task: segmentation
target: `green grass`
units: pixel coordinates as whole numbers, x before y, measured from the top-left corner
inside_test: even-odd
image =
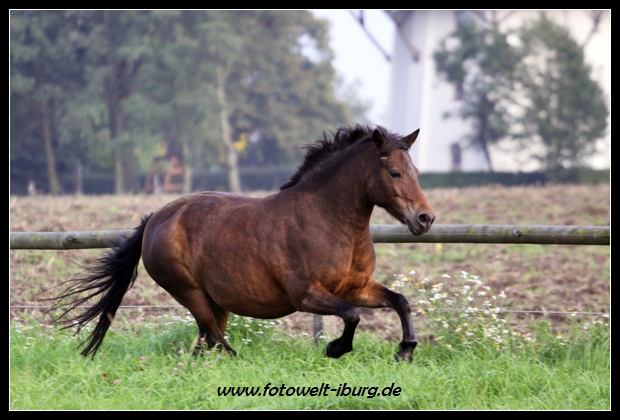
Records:
[[[80,356],[75,349],[78,340],[67,332],[33,322],[13,320],[10,326],[10,410],[209,409],[314,409],[519,410],[553,410],[557,409],[610,410],[610,333],[608,324],[593,324],[586,330],[577,327],[570,336],[558,337],[545,323],[537,325],[536,339],[519,348],[498,349],[478,343],[446,345],[428,342],[419,344],[412,364],[394,362],[393,355],[398,343],[379,339],[362,330],[356,335],[353,352],[337,360],[323,356],[324,342],[316,346],[311,339],[285,335],[268,322],[233,316],[228,333],[230,343],[239,353],[237,357],[215,351],[195,358],[189,353],[196,329],[189,317],[163,317],[154,320],[113,326],[94,360]],[[345,383],[350,387],[369,387],[364,396],[344,396],[329,391],[326,396],[285,396],[294,387],[319,387],[327,383],[333,389]],[[218,396],[218,387],[256,387],[256,391],[263,393],[268,383],[273,396]],[[399,395],[380,395],[383,391],[392,393],[400,387]]]

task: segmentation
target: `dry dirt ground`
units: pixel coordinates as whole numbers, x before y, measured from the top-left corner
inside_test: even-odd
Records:
[[[407,274],[413,269],[416,273],[410,276],[416,281],[426,278],[441,282],[443,273],[454,277],[462,271],[475,274],[496,293],[505,292],[504,308],[516,311],[509,316],[512,323],[526,323],[541,317],[560,324],[568,318],[564,311],[610,312],[610,246],[434,244],[376,244],[377,264],[374,278],[389,286],[397,274]],[[438,217],[435,224],[591,225],[610,225],[610,184],[587,186],[562,185],[515,187],[490,186],[461,189],[430,189],[425,192]],[[175,198],[171,195],[128,195],[114,196],[10,197],[10,231],[73,231],[131,229],[139,223],[141,218]],[[106,250],[10,250],[10,303],[12,316],[28,313],[39,317],[42,310],[36,307],[50,305],[44,299],[58,294],[62,289],[58,284],[81,273],[80,265],[88,266]],[[133,289],[126,295],[123,305],[178,305],[141,270]],[[400,325],[392,310],[364,310],[359,328],[377,331],[387,339],[400,335]],[[298,313],[276,321],[284,330],[302,334],[312,334],[312,315]],[[183,309],[141,310],[126,310],[126,317],[133,322],[152,312],[178,311],[184,313]],[[334,335],[341,330],[341,320],[324,316],[326,333]],[[396,223],[382,209],[376,209],[371,223]],[[403,291],[411,301],[416,301],[415,290]],[[423,324],[425,320],[416,318],[414,322]]]

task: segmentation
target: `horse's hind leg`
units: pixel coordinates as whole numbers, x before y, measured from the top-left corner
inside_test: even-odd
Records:
[[[154,273],[148,272],[154,280],[172,296],[175,300],[188,309],[195,319],[199,330],[197,346],[195,348],[195,352],[199,352],[205,342],[209,349],[220,343],[228,352],[236,356],[236,353],[225,339],[223,333],[226,327],[228,316],[228,312],[212,301],[205,291],[191,274],[182,269],[174,269],[174,267],[168,266],[165,276],[161,271]]]
[[[234,355],[236,355],[236,353],[227,343],[223,335],[225,331],[229,315],[229,311],[222,308],[214,302],[208,297],[209,304],[208,309],[211,309],[212,317],[207,314],[198,315],[191,311],[195,318],[199,328],[198,343],[194,350],[194,354],[199,354],[204,348],[204,343],[208,349],[212,348],[219,343],[229,352]],[[213,330],[213,324],[210,318],[214,319],[216,328]],[[207,322],[200,322],[199,319]],[[207,328],[208,324],[211,328]]]

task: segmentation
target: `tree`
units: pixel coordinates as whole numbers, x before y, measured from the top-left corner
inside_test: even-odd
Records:
[[[32,111],[32,100],[39,103],[40,132],[45,144],[50,192],[56,195],[61,189],[55,169],[57,165],[57,151],[64,147],[78,161],[99,160],[92,152],[98,148],[102,154],[112,152],[116,175],[116,192],[123,192],[132,166],[128,158],[133,154],[131,140],[127,128],[122,126],[127,122],[120,105],[133,93],[132,82],[140,66],[144,51],[148,50],[145,35],[147,12],[86,11],[12,11],[11,30],[11,94],[19,106],[22,99]],[[97,146],[97,141],[107,143],[105,147]],[[14,139],[28,141],[28,137],[16,137]]]
[[[519,48],[524,57],[516,70],[517,90],[522,93],[524,106],[520,119],[522,130],[515,134],[515,138],[520,139],[532,152],[531,156],[541,162],[549,175],[558,180],[562,180],[568,168],[583,163],[583,159],[593,154],[596,150],[596,141],[606,133],[609,110],[603,98],[602,88],[590,77],[591,69],[585,62],[582,48],[570,35],[566,29],[552,22],[545,14],[541,14],[539,19],[522,28],[520,32],[521,44]]]
[[[462,21],[456,31],[443,41],[434,56],[440,74],[463,92],[463,104],[459,113],[462,118],[472,120],[473,133],[466,137],[470,143],[482,149],[492,170],[489,146],[502,141],[519,141],[532,158],[539,160],[551,178],[560,179],[567,168],[583,163],[583,159],[595,152],[596,141],[606,133],[608,111],[600,86],[590,78],[590,68],[585,62],[582,48],[588,40],[580,47],[567,31],[541,14],[540,18],[514,31],[501,32],[496,18],[491,25],[480,26],[472,20]],[[601,16],[593,14],[594,32]],[[508,43],[509,36],[513,36],[513,44]]]
[[[483,153],[489,170],[494,171],[489,147],[507,137],[510,124],[510,116],[506,108],[512,94],[512,76],[519,58],[507,42],[507,35],[500,32],[496,25],[481,27],[471,18],[459,23],[455,32],[446,39],[441,41],[438,50],[434,53],[434,57],[438,73],[456,86],[463,100],[463,104],[459,112],[461,119],[472,120],[473,133],[463,136],[469,145],[480,149]]]
[[[61,12],[49,11],[19,12],[11,22],[11,164],[18,158],[41,159],[43,147],[35,142],[44,130],[38,85],[53,85],[51,105],[51,151],[56,154],[64,147],[87,168],[114,172],[116,193],[137,188],[137,172],[146,170],[152,159],[162,153],[163,142],[182,155],[185,170],[184,191],[190,192],[192,169],[225,164],[231,177],[229,184],[237,190],[241,189],[236,170],[240,164],[234,142],[254,131],[262,133],[271,164],[294,164],[302,158],[299,145],[320,137],[323,130],[352,122],[353,108],[361,109],[350,96],[346,102],[336,96],[337,80],[331,63],[333,56],[327,41],[327,23],[316,19],[307,11],[214,11],[210,10],[164,11],[105,11],[78,10]],[[38,18],[54,19],[61,22],[54,31],[63,35],[52,38],[57,45],[52,50],[50,41],[34,38],[30,45],[14,37],[14,33],[24,34],[26,26],[45,27]],[[44,63],[46,79],[36,80],[33,69],[37,62]]]
[[[91,79],[90,89],[105,106],[108,135],[113,148],[115,179],[115,190],[116,194],[125,192],[127,183],[133,184],[134,188],[138,187],[135,173],[128,172],[134,165],[133,146],[127,123],[127,118],[122,108],[122,103],[136,91],[134,85],[136,76],[149,51],[149,27],[151,12],[145,11],[123,11],[105,10],[94,12],[88,17],[95,23],[90,33],[91,44],[88,51]]]
[[[158,39],[154,63],[146,63],[143,67],[145,77],[139,76],[150,99],[164,106],[169,111],[159,119],[181,144],[186,169],[225,162],[229,178],[229,186],[234,192],[242,189],[239,175],[240,157],[234,143],[236,139],[257,129],[269,143],[270,163],[292,163],[299,159],[299,144],[310,142],[327,127],[351,123],[351,106],[335,96],[336,82],[332,64],[333,54],[327,44],[327,24],[316,20],[308,11],[185,11],[181,12],[160,12],[154,16],[158,26],[156,33]]]
[[[208,11],[195,11],[155,11],[152,16],[151,54],[142,66],[136,80],[137,92],[128,99],[124,107],[133,129],[140,127],[141,144],[144,151],[151,145],[165,143],[165,152],[168,156],[175,155],[182,157],[184,170],[183,175],[183,192],[190,192],[193,169],[219,163],[219,146],[221,142],[218,114],[219,107],[215,89],[215,65],[217,61],[210,51],[212,41],[207,34],[209,26]],[[153,151],[146,151],[151,154],[150,159],[154,157]]]
[[[10,39],[11,109],[11,144],[16,162],[25,163],[29,160],[32,164],[38,154],[32,151],[44,150],[47,183],[51,194],[58,195],[61,191],[57,167],[58,163],[57,151],[59,140],[57,128],[58,122],[66,111],[65,106],[75,92],[83,87],[82,37],[76,21],[68,14],[62,11],[11,11]],[[31,168],[27,171],[32,178],[40,177],[35,168]]]
[[[228,24],[228,45],[218,53],[223,57],[220,69],[227,104],[220,103],[229,108],[229,116],[232,129],[236,134],[260,130],[264,138],[273,139],[284,162],[295,161],[298,157],[300,142],[309,143],[327,127],[352,123],[351,108],[335,97],[336,83],[335,72],[331,64],[333,53],[328,45],[328,28],[325,22],[317,20],[309,11],[235,11],[231,12],[213,12],[219,22],[223,18]],[[236,160],[234,148],[228,142],[227,146],[229,161]]]

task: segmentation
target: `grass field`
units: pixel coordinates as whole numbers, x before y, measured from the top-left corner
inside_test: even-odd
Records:
[[[237,357],[214,351],[199,357],[189,355],[189,341],[195,331],[191,321],[181,318],[144,323],[138,327],[118,327],[108,334],[104,350],[92,360],[83,358],[74,352],[75,340],[70,335],[35,324],[12,323],[11,329],[10,384],[10,407],[15,410],[140,409],[144,410],[247,409],[295,409],[538,410],[608,410],[610,406],[610,331],[605,325],[580,334],[569,342],[560,341],[542,324],[535,345],[531,343],[521,348],[501,351],[482,345],[465,346],[419,345],[413,365],[393,362],[394,343],[376,339],[373,333],[363,332],[355,339],[355,351],[338,359],[330,359],[310,340],[281,333],[274,328],[263,328],[263,335],[253,334],[246,325],[261,328],[254,319],[230,328],[231,344],[240,352]]]
[[[596,314],[610,312],[610,246],[589,246],[433,244],[377,244],[377,264],[375,278],[387,285],[394,285],[409,298],[415,309],[414,323],[422,339],[412,365],[394,363],[392,357],[401,333],[397,317],[389,310],[363,310],[353,352],[336,361],[323,357],[324,342],[318,347],[312,343],[312,316],[298,313],[266,324],[256,320],[241,319],[227,332],[240,355],[236,359],[216,352],[194,360],[188,350],[196,328],[183,309],[122,309],[95,360],[83,359],[75,350],[76,338],[47,325],[50,317],[41,313],[46,299],[59,293],[59,283],[80,273],[80,266],[92,263],[104,250],[54,251],[10,250],[10,409],[158,409],[329,408],[438,409],[610,409],[609,319]],[[485,223],[490,224],[610,225],[610,193],[608,183],[594,186],[486,187],[463,189],[432,189],[425,192],[437,215],[437,224]],[[140,218],[174,198],[170,196],[118,196],[10,197],[10,231],[58,231],[127,229],[138,225]],[[488,332],[500,328],[482,321],[464,326],[456,311],[428,311],[429,304],[448,305],[447,300],[428,300],[440,291],[450,297],[463,289],[462,272],[479,278],[483,288],[477,290],[501,300],[501,316],[508,336]],[[123,305],[177,305],[141,269],[135,287],[128,293]],[[290,387],[319,387],[325,383],[345,394],[347,386],[366,387],[366,397],[338,396],[327,390],[327,396],[285,396]],[[218,387],[261,387],[263,393],[278,392],[273,396],[217,396]],[[332,339],[341,333],[341,320],[325,317],[325,336]],[[399,395],[367,397],[374,386],[378,392],[392,385],[402,388]],[[382,210],[376,210],[372,223],[394,223]],[[471,295],[483,304],[485,296]],[[530,338],[517,346],[513,340]],[[274,392],[265,385],[283,387]],[[477,341],[464,337],[470,332]]]

